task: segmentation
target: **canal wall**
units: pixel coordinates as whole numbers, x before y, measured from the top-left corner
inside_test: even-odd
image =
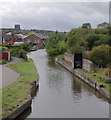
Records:
[[[94,66],[93,62],[87,59],[83,59],[83,69],[88,70],[86,71],[90,72],[94,71]],[[74,59],[74,55],[73,55],[66,53],[64,55],[64,60],[65,60],[71,63],[72,65],[73,68],[74,66],[73,65]]]
[[[96,92],[99,92],[102,96],[111,101],[111,94],[107,91],[104,89],[102,84],[100,84],[93,79],[92,79],[84,74],[84,73],[79,72],[78,70],[74,69],[71,67],[67,65],[66,65],[64,61],[60,60],[57,58],[56,57],[55,62],[59,64],[73,74],[81,79],[81,80],[94,89],[98,91]]]
[[[35,91],[38,89],[39,85],[39,78],[35,81],[34,81],[33,85],[31,85],[29,89],[28,98],[27,99],[22,101],[18,106],[11,111],[9,112],[11,113],[6,114],[8,115],[3,116],[2,120],[14,119],[24,112],[25,110],[31,106],[33,97],[35,95]]]

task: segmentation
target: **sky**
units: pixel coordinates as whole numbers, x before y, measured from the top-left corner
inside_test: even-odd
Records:
[[[22,29],[30,29],[49,30],[57,30],[62,32],[67,31],[67,32],[71,30],[73,28],[81,27],[83,23],[87,23],[87,22],[91,23],[92,27],[94,28],[99,24],[106,21],[107,22],[109,22],[109,1],[107,0],[96,0],[96,2],[93,0],[80,0],[77,2],[78,0],[59,0],[59,2],[54,0],[30,0],[0,0],[0,20],[1,20],[0,24],[2,27],[3,28],[14,28],[15,23],[16,24],[20,24]],[[93,2],[88,2],[91,1]]]

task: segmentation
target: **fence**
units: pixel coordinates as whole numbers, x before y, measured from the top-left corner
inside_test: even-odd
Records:
[[[3,59],[5,59],[10,60],[11,56],[11,52],[7,51],[3,51],[5,52],[0,53],[0,60]]]

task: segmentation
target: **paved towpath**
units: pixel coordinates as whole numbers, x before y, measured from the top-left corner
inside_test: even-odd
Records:
[[[1,75],[0,80],[0,89],[2,89],[6,87],[14,82],[18,79],[19,75],[20,74],[15,71],[11,69],[6,66],[7,65],[15,64],[21,61],[21,60],[22,59],[13,57],[13,60],[10,62],[4,65],[0,65],[0,77]]]

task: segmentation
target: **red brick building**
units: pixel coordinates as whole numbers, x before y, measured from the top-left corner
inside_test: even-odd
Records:
[[[44,46],[44,40],[40,37],[37,35],[33,33],[29,35],[24,38],[23,42],[29,43],[36,44],[38,48],[43,48]]]
[[[22,40],[17,34],[11,33],[11,35],[7,35],[4,33],[2,33],[2,43],[3,45],[8,44],[14,44],[14,42],[22,42]]]

